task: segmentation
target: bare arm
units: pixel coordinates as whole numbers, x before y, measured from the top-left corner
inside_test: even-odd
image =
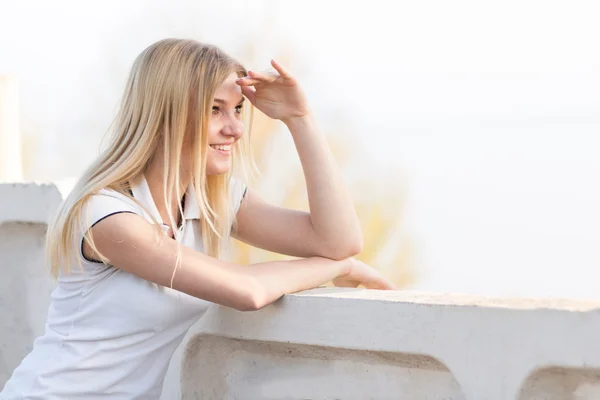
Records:
[[[362,233],[351,196],[345,186],[338,167],[323,134],[318,129],[314,116],[310,113],[302,117],[291,118],[284,121],[290,130],[298,152],[305,176],[310,209],[310,219],[315,237],[323,243],[330,251],[332,258],[341,259],[358,254],[362,249]]]
[[[271,62],[277,73],[249,72],[249,76],[237,80],[244,94],[255,106],[271,118],[280,119],[287,125],[293,138],[305,174],[309,203],[310,213],[286,209],[270,205],[259,198],[258,193],[252,192],[238,213],[238,228],[235,236],[245,242],[280,253],[305,256],[316,255],[339,260],[355,255],[362,250],[362,233],[352,200],[344,184],[338,167],[324,136],[318,128],[316,121],[296,80],[279,63]]]
[[[298,257],[322,257],[335,259],[334,249],[326,243],[319,239],[313,228],[310,215],[307,211],[294,210],[276,206],[265,201],[256,190],[249,188],[236,215],[236,226],[232,236],[248,244],[273,252]]]
[[[313,288],[350,272],[351,264],[348,260],[340,261],[318,258],[255,264],[249,267],[218,260],[181,245],[165,235],[157,235],[156,230],[145,219],[133,214],[121,213],[107,217],[91,228],[96,247],[109,261],[111,265],[163,286],[169,286],[176,263],[178,249],[181,249],[181,262],[173,282],[173,288],[193,296],[240,310],[255,310],[266,306],[285,294]],[[90,247],[86,244],[84,248],[84,255],[89,258],[96,258]]]

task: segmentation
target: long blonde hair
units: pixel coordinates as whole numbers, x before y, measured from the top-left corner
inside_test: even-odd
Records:
[[[200,209],[202,235],[206,254],[219,258],[231,227],[229,188],[231,173],[206,176],[206,163],[208,122],[216,89],[232,73],[245,77],[246,71],[242,65],[214,46],[203,44],[193,40],[165,39],[151,45],[136,58],[128,79],[118,114],[112,126],[112,135],[108,146],[84,173],[63,203],[48,230],[46,249],[47,260],[53,275],[57,277],[61,268],[69,272],[74,254],[79,251],[77,240],[85,226],[82,213],[86,201],[103,189],[111,189],[130,197],[128,190],[131,184],[143,174],[155,154],[162,148],[164,161],[164,178],[163,195],[168,210],[172,209],[169,194],[176,193],[180,199],[180,166],[185,134],[191,130],[189,141],[191,157],[191,176]],[[248,139],[241,138],[235,146],[233,160],[250,156]],[[93,237],[87,231],[85,239],[103,262],[107,262],[94,245]]]

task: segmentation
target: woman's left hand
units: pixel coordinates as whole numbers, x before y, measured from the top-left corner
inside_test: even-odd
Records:
[[[350,263],[351,267],[350,272],[346,275],[335,278],[332,282],[337,287],[346,287],[355,288],[362,284],[366,289],[389,290],[395,290],[397,289],[395,285],[379,271],[361,261],[354,258],[350,258],[345,261]]]
[[[272,59],[271,64],[276,71],[270,72],[260,72],[248,71],[248,76],[236,80],[236,83],[241,86],[242,92],[250,101],[253,105],[269,117],[275,119],[279,119],[285,122],[292,118],[306,116],[309,112],[309,108],[305,97],[297,81],[276,61]]]

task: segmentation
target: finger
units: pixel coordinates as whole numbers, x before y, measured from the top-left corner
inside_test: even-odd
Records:
[[[397,287],[390,281],[386,279],[379,281],[379,285],[378,285],[380,290],[397,290]]]
[[[266,72],[262,72],[248,71],[248,75],[252,78],[266,83],[274,82],[279,76],[280,75]]]
[[[272,58],[271,63],[271,64],[279,74],[282,78],[288,79],[292,79],[292,75],[279,63],[273,59]]]
[[[366,289],[387,290],[397,290],[396,286],[390,281],[386,279],[378,279],[380,280],[373,281],[366,284],[365,285]]]
[[[334,282],[333,282],[336,287],[355,288],[360,284],[360,282],[348,280],[334,280]]]
[[[348,287],[355,288],[360,285],[360,281],[355,280],[351,279],[339,278],[337,278],[333,280],[334,285],[338,287]]]
[[[245,76],[247,77],[238,78],[236,81],[237,84],[241,86],[251,86],[259,83],[263,83],[261,80],[255,79],[251,77]]]
[[[256,90],[253,87],[249,86],[241,86],[241,90],[243,95],[253,104],[255,103],[256,94]]]

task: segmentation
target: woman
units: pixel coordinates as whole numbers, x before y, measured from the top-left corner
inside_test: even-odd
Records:
[[[244,311],[258,310],[286,294],[312,288],[332,280],[337,285],[390,289],[394,286],[373,268],[351,258],[361,250],[362,236],[350,196],[346,190],[326,142],[315,126],[314,118],[295,79],[277,62],[271,61],[276,73],[249,72],[219,49],[190,40],[165,39],[150,46],[139,55],[132,68],[109,147],[84,174],[62,206],[47,235],[48,260],[59,284],[52,296],[45,333],[15,371],[0,395],[1,399],[109,399],[158,398],[169,360],[188,329],[200,318],[212,302]],[[239,162],[244,149],[242,110],[247,100],[271,118],[282,120],[291,131],[304,169],[311,213],[289,210],[271,205],[231,176],[234,161]],[[248,244],[301,259],[241,266],[219,259],[230,235]]]

